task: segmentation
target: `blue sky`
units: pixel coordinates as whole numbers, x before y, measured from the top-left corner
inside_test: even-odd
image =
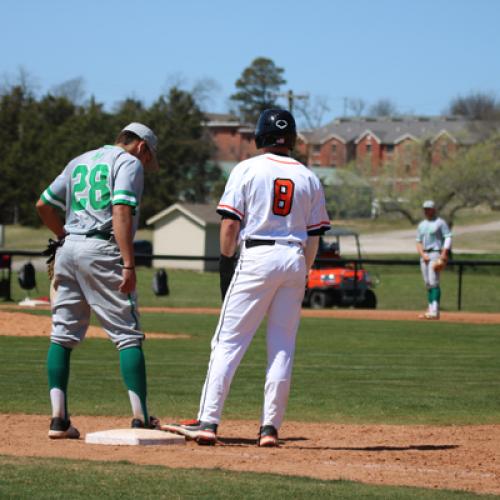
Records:
[[[181,81],[188,90],[200,79],[212,78],[219,85],[207,107],[214,111],[224,112],[236,80],[253,59],[260,56],[268,57],[285,70],[286,88],[325,98],[330,106],[329,119],[342,114],[344,98],[362,98],[369,105],[381,98],[391,98],[402,113],[441,114],[453,97],[473,91],[491,92],[500,98],[500,0],[329,0],[289,1],[187,0],[181,1],[155,0],[63,0],[0,0],[2,9],[0,81],[15,79],[20,67],[24,68],[37,84],[39,93],[45,93],[53,86],[77,77],[84,78],[87,95],[92,94],[110,110],[119,100],[134,96],[148,105],[173,83]]]

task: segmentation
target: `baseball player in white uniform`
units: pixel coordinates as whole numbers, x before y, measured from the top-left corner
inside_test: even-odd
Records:
[[[311,170],[289,156],[297,138],[294,118],[287,110],[269,109],[260,114],[255,133],[256,148],[263,150],[263,154],[239,163],[232,171],[217,209],[222,218],[220,233],[221,261],[221,290],[224,300],[218,325],[211,343],[211,354],[197,419],[179,424],[167,424],[161,428],[188,436],[201,444],[214,444],[224,404],[233,376],[257,329],[267,313],[267,344],[268,360],[264,393],[264,403],[258,441],[259,446],[278,446],[278,430],[282,423],[288,400],[296,337],[307,275],[316,255],[320,235],[331,227],[327,214],[323,190],[319,180]],[[236,253],[239,246],[240,257],[236,264]]]
[[[434,201],[428,200],[423,203],[423,207],[425,218],[419,225],[417,231],[416,244],[420,259],[422,275],[428,292],[428,310],[419,318],[433,320],[439,319],[440,312],[439,308],[441,295],[440,282],[440,271],[446,264],[452,241],[452,235],[448,226],[444,220],[437,215]]]
[[[139,123],[132,123],[121,131],[114,145],[87,152],[73,159],[43,193],[37,204],[37,209],[43,222],[59,239],[54,272],[57,291],[52,307],[52,329],[47,361],[52,416],[48,436],[53,439],[78,439],[79,431],[71,425],[68,409],[67,389],[69,377],[71,352],[84,338],[89,325],[91,310],[95,313],[102,326],[119,351],[121,372],[128,391],[133,413],[132,427],[150,427],[154,424],[149,416],[146,401],[146,374],[142,343],[144,336],[138,321],[133,243],[133,239],[138,223],[139,206],[143,191],[144,167],[154,169],[158,166],[156,156],[157,138],[149,128]],[[59,215],[58,208],[66,212],[64,225]]]

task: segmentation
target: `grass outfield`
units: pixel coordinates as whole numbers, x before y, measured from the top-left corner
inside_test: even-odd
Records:
[[[152,288],[154,269],[138,268],[138,284],[139,302],[141,306],[194,307],[220,307],[219,278],[218,273],[207,273],[185,270],[168,270],[170,295],[166,297],[155,297]],[[380,283],[375,290],[378,300],[378,309],[424,310],[426,306],[426,294],[419,268],[403,266],[367,266],[368,271],[375,277],[380,277]],[[463,278],[462,301],[462,311],[500,312],[500,267],[466,269]],[[458,276],[456,270],[446,270],[442,277],[442,309],[446,311],[457,311],[457,300]],[[38,289],[30,292],[31,298],[48,294],[48,280],[46,272],[36,272]],[[18,302],[26,297],[26,292],[19,287],[16,273],[14,273],[12,283],[12,296],[14,301]]]
[[[442,323],[365,321],[303,318],[299,334],[290,402],[286,418],[301,421],[331,421],[339,423],[456,424],[498,423],[500,419],[500,334],[497,326]],[[151,412],[156,415],[183,418],[193,417],[197,413],[199,397],[208,362],[210,338],[217,322],[217,316],[167,314],[143,314],[143,326],[149,331],[192,334],[192,339],[166,341],[150,338],[145,344],[148,371]],[[89,339],[72,354],[72,369],[69,392],[70,408],[73,415],[129,415],[129,405],[119,371],[117,354],[109,340]],[[45,366],[47,339],[0,337],[0,406],[4,412],[49,414]],[[224,418],[258,419],[261,410],[265,365],[265,342],[261,329],[238,370],[225,409]]]
[[[419,488],[374,486],[346,481],[324,481],[300,477],[292,477],[270,474],[245,473],[199,469],[182,470],[156,466],[139,466],[124,462],[118,463],[8,457],[0,456],[0,498],[108,498],[112,499],[137,498],[199,498],[222,499],[244,498],[248,499],[285,498],[399,499],[423,499],[436,500],[477,498],[495,498],[488,495],[482,496],[469,493],[433,490]]]

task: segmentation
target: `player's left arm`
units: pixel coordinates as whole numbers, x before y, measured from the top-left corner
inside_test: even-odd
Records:
[[[133,220],[132,207],[124,204],[114,204],[112,210],[113,232],[121,254],[123,262],[122,280],[119,286],[120,293],[130,293],[134,291],[136,287],[136,281],[135,262],[133,244]]]
[[[122,280],[119,286],[119,291],[126,294],[134,291],[136,287],[135,259],[133,246],[134,228],[134,217],[139,206],[143,188],[143,169],[140,161],[127,155],[120,156],[114,166],[115,180],[112,201],[112,216],[113,234],[118,245],[123,262]]]
[[[310,270],[316,258],[317,253],[319,245],[319,236],[309,236],[307,240],[304,252],[307,266],[307,270]]]
[[[330,219],[327,212],[324,191],[320,181],[318,177],[314,175],[310,180],[311,184],[311,207],[308,215],[306,228],[308,237],[315,236],[320,236],[330,229]]]
[[[448,259],[449,253],[451,248],[452,240],[452,235],[451,231],[445,221],[443,220],[442,224],[442,228],[441,228],[444,239],[443,247],[442,248],[440,257],[446,262]]]

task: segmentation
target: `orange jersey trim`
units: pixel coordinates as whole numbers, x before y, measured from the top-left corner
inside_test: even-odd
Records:
[[[269,157],[265,157],[269,160],[279,163],[283,164],[296,165],[303,165],[299,162],[293,161],[286,161],[280,160],[273,158]]]
[[[330,221],[321,221],[320,223],[312,225],[307,226],[307,229],[315,228],[323,226],[330,226]]]
[[[235,208],[231,206],[222,204],[219,204],[217,208],[218,209],[229,209],[229,210],[234,212],[242,218],[245,217],[243,216],[245,215]]]

